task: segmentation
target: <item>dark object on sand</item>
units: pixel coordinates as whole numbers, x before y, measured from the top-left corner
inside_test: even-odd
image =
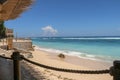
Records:
[[[27,53],[26,56],[28,58],[33,58],[33,57],[32,53]]]
[[[64,59],[65,57],[65,55],[61,53],[57,56]]]

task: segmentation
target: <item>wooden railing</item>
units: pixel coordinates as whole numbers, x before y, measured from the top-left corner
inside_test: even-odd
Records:
[[[109,69],[101,70],[93,70],[95,71],[91,70],[81,70],[67,69],[54,67],[42,64],[32,61],[26,58],[22,55],[19,55],[21,54],[17,51],[13,52],[13,54],[11,56],[11,58],[3,56],[0,56],[1,58],[13,60],[13,68],[14,72],[13,70],[14,74],[14,80],[21,80],[21,76],[20,61],[23,60],[24,60],[37,66],[49,69],[57,71],[66,72],[71,73],[86,74],[111,74],[109,75],[113,76],[113,80],[120,80],[120,61],[118,60],[117,60],[113,62],[113,67],[112,65]]]

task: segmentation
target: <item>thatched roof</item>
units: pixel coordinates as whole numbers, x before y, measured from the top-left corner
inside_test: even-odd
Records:
[[[3,0],[3,3],[2,0],[0,2],[0,21],[10,20],[11,19],[15,19],[20,16],[21,13],[28,9],[28,8],[33,2],[33,0]]]

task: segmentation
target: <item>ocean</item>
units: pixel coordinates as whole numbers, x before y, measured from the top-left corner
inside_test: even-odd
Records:
[[[35,45],[41,50],[42,50],[54,53],[62,53],[67,55],[76,56],[81,58],[85,58],[95,60],[107,61],[110,62],[115,60],[119,60],[120,58],[120,37],[99,37],[93,36],[95,37],[36,37],[32,38],[33,45]]]

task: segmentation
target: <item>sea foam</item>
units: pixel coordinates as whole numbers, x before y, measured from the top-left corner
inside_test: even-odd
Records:
[[[120,40],[120,37],[114,37],[116,38],[112,37],[102,38],[97,37],[99,38],[60,38],[63,39],[76,40],[100,40],[98,39],[103,40],[112,40],[110,39],[115,40]]]
[[[81,52],[71,51],[57,50],[58,49],[46,48],[41,47],[34,45],[36,46],[35,49],[45,51],[50,53],[54,53],[59,54],[60,53],[71,56],[75,56],[80,58],[93,60],[102,61],[107,61],[108,63],[108,59],[107,60],[105,56],[93,55]],[[107,58],[112,59],[113,58],[109,57]]]

